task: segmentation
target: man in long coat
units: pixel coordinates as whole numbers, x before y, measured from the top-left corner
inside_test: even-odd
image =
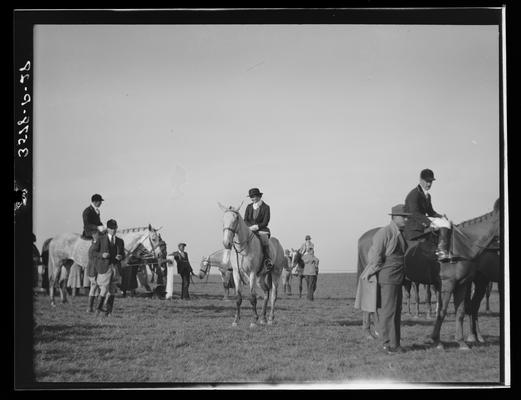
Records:
[[[314,256],[314,250],[309,248],[308,252],[301,258],[304,262],[304,267],[303,274],[307,284],[307,299],[313,302],[314,298],[314,293],[316,289],[316,284],[317,280],[318,272],[319,259]]]
[[[404,257],[407,247],[406,241],[401,233],[410,214],[406,212],[403,203],[392,208],[391,215],[392,219],[389,225],[382,227],[375,233],[368,257],[368,264],[360,276],[361,285],[375,275],[377,279],[377,291],[376,310],[378,330],[385,351],[389,353],[404,352],[400,345],[402,294],[402,286],[405,276]],[[354,303],[360,303],[359,298]]]
[[[180,274],[182,279],[181,299],[188,300],[190,299],[189,292],[190,276],[193,271],[189,261],[187,252],[185,252],[186,243],[178,243],[178,249],[180,249],[172,254],[177,264],[178,274]]]

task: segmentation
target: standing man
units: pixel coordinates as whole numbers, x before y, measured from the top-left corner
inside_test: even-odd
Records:
[[[270,272],[273,268],[273,264],[270,257],[269,248],[270,229],[268,227],[270,219],[270,206],[262,201],[263,192],[262,194],[258,188],[253,188],[249,190],[248,196],[252,201],[252,203],[248,204],[245,211],[244,220],[252,232],[260,239],[263,253],[263,262],[258,274],[259,275],[263,272]]]
[[[407,246],[402,233],[410,213],[406,212],[403,203],[393,207],[391,213],[391,221],[388,225],[381,228],[375,233],[368,255],[368,264],[359,278],[365,280],[376,274],[377,281],[377,305],[376,312],[378,328],[377,330],[383,342],[383,350],[390,354],[404,351],[400,346],[400,333],[402,298],[402,285],[405,277],[404,264],[404,256]]]
[[[439,231],[438,245],[436,252],[439,261],[444,261],[450,258],[449,249],[449,237],[451,224],[446,217],[434,211],[432,204],[431,196],[428,192],[432,186],[432,182],[435,180],[433,171],[429,169],[423,169],[420,174],[420,181],[418,185],[410,191],[405,200],[405,205],[407,212],[411,213],[411,216],[406,223],[404,233],[406,240],[411,241],[424,240],[426,235],[433,231]]]
[[[95,243],[93,244],[91,252],[95,259],[96,279],[96,284],[100,288],[98,312],[105,311],[108,317],[112,312],[114,301],[114,296],[117,290],[116,283],[120,276],[119,271],[121,267],[120,262],[124,256],[124,241],[120,238],[116,237],[117,227],[117,222],[112,219],[107,222],[107,234],[99,236]],[[107,305],[104,311],[103,305]]]
[[[307,299],[313,302],[314,298],[314,293],[316,289],[316,284],[318,272],[319,259],[314,256],[314,250],[310,248],[302,258],[304,262],[304,267],[303,274],[306,280],[307,286]]]
[[[311,239],[310,235],[306,235],[305,237],[305,241],[301,246],[298,251],[302,254],[300,255],[305,255],[310,249],[313,250],[314,250],[314,245],[311,241]]]
[[[182,279],[181,299],[188,300],[190,299],[189,292],[190,276],[193,271],[189,261],[187,252],[185,252],[186,243],[178,243],[178,251],[174,252],[173,255],[177,265],[178,274],[180,274]]]

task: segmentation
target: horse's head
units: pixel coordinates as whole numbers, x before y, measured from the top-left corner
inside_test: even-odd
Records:
[[[225,249],[231,249],[233,243],[234,237],[238,232],[241,217],[239,213],[240,206],[237,208],[233,208],[232,206],[226,207],[219,203],[218,203],[220,208],[224,211],[223,222],[223,245]]]
[[[159,258],[165,259],[167,254],[166,243],[162,239],[157,229],[153,228],[149,223],[148,230],[144,231],[142,238],[140,241],[145,250],[150,253],[156,258],[161,259]]]
[[[300,252],[296,250],[292,250],[292,267],[294,267],[298,265],[303,267],[303,263],[302,256]]]
[[[201,261],[200,266],[200,270],[198,275],[201,280],[202,278],[208,273],[211,266],[210,261],[209,263],[209,258],[208,256],[204,256]]]

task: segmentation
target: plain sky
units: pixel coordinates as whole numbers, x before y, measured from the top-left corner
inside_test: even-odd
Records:
[[[34,229],[40,249],[44,239],[63,232],[82,232],[82,212],[95,192],[106,199],[101,208],[102,222],[114,217],[121,228],[151,225],[159,227],[171,253],[184,240],[195,271],[202,256],[222,248],[222,213],[216,202],[236,206],[248,203],[248,188],[259,187],[271,209],[270,229],[286,249],[300,246],[306,234],[311,234],[322,272],[355,272],[358,239],[366,230],[389,223],[391,206],[403,202],[408,192],[418,184],[421,169],[433,169],[436,179],[431,191],[434,208],[457,223],[490,211],[500,192],[499,99],[499,54],[497,26],[287,25],[41,25],[35,27],[34,126]]]

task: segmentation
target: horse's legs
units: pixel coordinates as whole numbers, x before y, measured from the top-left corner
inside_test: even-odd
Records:
[[[268,325],[269,325],[273,324],[274,316],[275,302],[276,304],[277,296],[278,286],[274,279],[273,281],[272,279],[272,284],[270,292],[269,290],[270,306],[270,313],[268,319]]]
[[[236,312],[234,320],[232,324],[232,326],[237,326],[238,322],[240,319],[240,309],[242,301],[242,294],[240,290],[237,291],[236,302]]]
[[[255,327],[259,317],[257,311],[257,301],[255,285],[256,283],[256,278],[255,273],[254,273],[250,275],[250,302],[252,306],[253,312],[253,316],[252,321],[250,324],[250,328],[254,328]]]
[[[428,308],[427,307],[426,319],[430,319],[432,318],[431,313],[432,315],[432,300],[431,285],[429,284],[425,284],[424,286],[426,290],[426,301]]]
[[[303,275],[299,275],[298,277],[299,281],[299,298],[303,297],[302,296],[302,287]]]
[[[419,314],[420,312],[419,308],[420,304],[420,296],[419,292],[420,284],[416,282],[413,283],[413,284],[415,291],[415,298],[416,304],[415,317],[418,318],[419,318]]]
[[[403,287],[405,291],[405,295],[407,303],[407,314],[411,314],[411,285],[412,285],[411,281],[405,280],[403,284]]]
[[[461,350],[468,350],[469,348],[465,342],[463,338],[463,322],[465,314],[465,306],[468,302],[467,298],[471,288],[471,282],[456,285],[454,293],[454,298],[456,331],[455,338]],[[468,309],[468,303],[467,306]]]
[[[441,286],[438,299],[440,309],[438,314],[430,337],[433,343],[439,348],[444,348],[440,341],[440,333],[442,324],[447,314],[448,304],[449,306],[450,299],[454,290],[455,282],[451,279],[446,279],[441,282]]]
[[[489,301],[492,289],[493,283],[491,280],[486,287],[486,308],[485,310],[488,314],[490,311],[490,301]]]
[[[262,307],[260,321],[261,324],[263,325],[267,323],[266,315],[267,311],[267,306],[270,296],[270,291],[269,289],[267,290],[263,290],[264,293]]]
[[[475,284],[474,292],[470,304],[470,309],[468,313],[470,318],[469,320],[470,326],[470,332],[466,340],[472,343],[477,342],[484,343],[485,341],[481,334],[479,330],[479,324],[478,317],[480,305],[482,300],[486,293],[489,284],[482,279],[478,279],[474,282]]]

